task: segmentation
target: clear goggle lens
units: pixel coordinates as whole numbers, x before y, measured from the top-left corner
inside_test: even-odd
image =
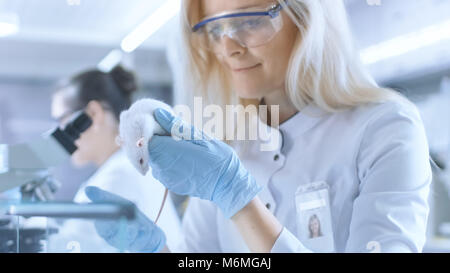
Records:
[[[223,38],[227,36],[235,41],[244,47],[251,48],[261,46],[271,41],[282,28],[283,24],[282,16],[278,16],[274,18],[267,16],[241,16],[243,17],[225,18],[210,22],[205,25],[197,31],[195,33],[199,43],[197,44],[203,49],[217,53],[223,52]]]

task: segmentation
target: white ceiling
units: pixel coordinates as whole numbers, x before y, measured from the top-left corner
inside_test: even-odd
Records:
[[[0,11],[17,13],[21,21],[21,31],[14,36],[0,39],[0,77],[60,77],[90,66],[95,66],[111,49],[119,47],[121,40],[145,18],[163,4],[166,0],[0,0]],[[368,5],[371,0],[344,0],[348,3],[349,16],[358,44],[363,48],[450,18],[450,0],[381,0],[381,6]],[[370,67],[377,80],[387,81],[444,70],[450,68],[450,41],[406,55],[381,62]],[[173,19],[143,44],[137,53],[141,58],[134,57],[138,65],[137,69],[145,72],[155,81],[170,82],[169,71],[165,62],[164,52],[169,38],[177,27],[178,19]]]
[[[379,6],[368,5],[366,1],[375,1],[373,0],[351,0],[348,7],[350,22],[356,39],[361,49],[407,34],[420,30],[429,26],[435,25],[450,19],[450,0],[379,0],[382,4]],[[400,56],[382,61],[370,66],[371,71],[378,81],[385,82],[392,82],[410,79],[433,73],[442,73],[450,68],[450,39],[435,45],[428,47]]]
[[[21,31],[13,38],[17,40],[56,42],[107,46],[118,46],[123,38],[129,33],[141,22],[166,1],[162,0],[0,0],[0,10],[8,12],[18,13],[21,23]],[[173,20],[146,42],[144,48],[160,48],[164,46],[165,35],[177,22]],[[79,1],[79,5],[69,3],[76,3]]]
[[[0,78],[13,79],[30,78],[35,79],[52,80],[69,76],[82,70],[94,67],[113,49],[119,48],[123,38],[164,3],[165,0],[0,0],[0,12],[13,12],[18,14],[20,18],[20,32],[16,35],[0,39]],[[177,25],[177,19],[174,18],[149,39],[131,56],[133,67],[145,82],[152,84],[170,84],[171,76],[164,52],[170,34]]]

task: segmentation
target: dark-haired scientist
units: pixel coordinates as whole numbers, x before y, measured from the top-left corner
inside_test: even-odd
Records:
[[[127,158],[125,152],[117,145],[115,140],[118,134],[119,119],[120,113],[130,107],[132,94],[137,90],[137,82],[133,73],[126,70],[122,66],[118,66],[108,73],[95,70],[83,72],[61,83],[54,94],[52,100],[52,116],[63,125],[76,111],[83,110],[91,117],[93,122],[92,126],[80,136],[76,143],[78,149],[72,156],[72,163],[79,167],[89,164],[94,164],[98,169],[79,189],[74,199],[76,203],[85,203],[89,201],[85,194],[85,188],[89,186],[95,186],[133,201],[144,214],[151,219],[155,219],[160,207],[164,194],[164,187],[149,174],[144,177],[136,171]],[[65,243],[76,241],[81,252],[106,252],[115,251],[96,232],[94,226],[86,221],[70,220],[60,230],[59,238],[55,237],[51,246],[55,246],[54,251],[59,252],[71,247]],[[168,240],[168,245],[176,245],[180,239],[180,221],[174,206],[169,197],[158,223],[174,238]]]

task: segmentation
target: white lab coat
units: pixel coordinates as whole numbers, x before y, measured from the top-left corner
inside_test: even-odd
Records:
[[[313,182],[324,181],[329,187],[332,236],[334,249],[325,252],[420,252],[425,244],[426,226],[429,209],[427,200],[432,177],[427,142],[420,116],[413,105],[397,102],[363,106],[337,113],[329,114],[312,105],[280,125],[280,130],[273,129],[272,134],[281,136],[281,140],[274,151],[264,152],[260,150],[261,141],[251,141],[245,150],[236,148],[244,165],[264,189],[259,195],[261,199],[284,227],[271,252],[322,252],[323,241],[315,244],[307,240],[301,241],[301,229],[297,226],[299,211],[295,196],[299,187]],[[184,246],[179,251],[194,252],[245,252],[249,251],[237,229],[230,220],[225,218],[217,207],[212,202],[191,198],[182,223],[185,239]]]
[[[89,186],[95,186],[120,196],[133,202],[150,219],[155,220],[163,199],[164,193],[164,188],[161,183],[153,178],[150,171],[145,177],[138,173],[128,160],[123,150],[118,150],[100,167],[92,177],[81,186],[74,199],[74,202],[81,203],[86,203],[91,202],[85,194],[85,188]],[[92,221],[84,220],[67,220],[60,229],[59,234],[54,236],[50,243],[50,251],[64,252],[70,250],[74,252],[116,252],[117,250],[108,245],[97,233]],[[182,237],[180,221],[169,195],[164,208],[157,225],[166,233],[167,243],[168,247],[179,245]]]

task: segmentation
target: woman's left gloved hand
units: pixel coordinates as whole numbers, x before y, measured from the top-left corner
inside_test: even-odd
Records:
[[[98,234],[110,245],[118,249],[125,248],[123,249],[133,252],[137,252],[154,253],[159,252],[164,248],[166,241],[165,233],[141,212],[137,209],[135,218],[129,222],[125,223],[117,220],[99,220],[95,221],[95,226]],[[95,203],[112,203],[132,205],[134,204],[132,202],[116,195],[91,186],[85,189],[85,193],[90,200]],[[122,227],[123,223],[125,227]]]
[[[171,136],[153,136],[148,146],[150,158],[149,162],[153,176],[170,190],[177,194],[193,196],[212,201],[220,208],[226,217],[230,218],[244,207],[259,193],[262,188],[258,186],[255,180],[244,167],[233,149],[225,143],[207,136],[182,120],[163,109],[157,109],[154,114],[156,120]]]

